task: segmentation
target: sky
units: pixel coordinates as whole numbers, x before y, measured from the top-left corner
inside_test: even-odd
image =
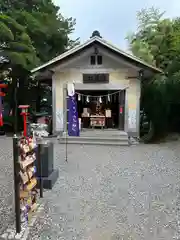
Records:
[[[161,10],[166,12],[165,17],[173,17],[180,16],[180,0],[103,0],[54,0],[55,3],[60,6],[61,12],[65,17],[72,17],[76,19],[76,25],[74,33],[72,34],[72,38],[76,38],[80,37],[81,42],[88,40],[94,30],[98,30],[103,38],[111,42],[115,45],[124,50],[128,49],[127,41],[125,38],[129,32],[135,31],[137,25],[136,16],[137,11],[143,8],[150,7],[157,7]]]

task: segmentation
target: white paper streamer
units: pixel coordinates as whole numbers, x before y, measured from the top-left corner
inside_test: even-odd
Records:
[[[72,83],[71,83],[67,84],[68,97],[69,96],[74,96],[75,92],[74,84]]]
[[[110,96],[108,94],[108,102],[110,102]]]

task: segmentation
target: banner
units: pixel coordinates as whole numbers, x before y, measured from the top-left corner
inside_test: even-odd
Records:
[[[67,102],[68,110],[69,110],[68,113],[68,135],[71,136],[79,136],[80,134],[79,128],[79,124],[77,108],[77,104],[75,95],[73,96],[69,96],[68,99],[68,104]]]
[[[76,97],[74,89],[74,84],[68,84],[68,99],[67,103],[68,115],[68,135],[71,136],[80,136],[79,121],[78,117],[77,104]]]

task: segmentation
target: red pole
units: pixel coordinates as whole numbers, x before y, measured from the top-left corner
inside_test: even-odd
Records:
[[[27,137],[27,126],[26,117],[26,113],[23,114],[24,128],[24,137]]]

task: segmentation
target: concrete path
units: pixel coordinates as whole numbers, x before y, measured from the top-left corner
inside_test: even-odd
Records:
[[[38,220],[37,227],[32,233],[30,239],[61,239],[70,240],[74,239],[81,240],[91,239],[96,240],[156,240],[160,240],[180,239],[178,223],[178,214],[180,210],[179,190],[180,152],[178,143],[169,143],[171,144],[153,145],[141,145],[129,147],[116,147],[74,146],[72,145],[68,147],[68,163],[64,163],[64,147],[60,145],[56,145],[56,157],[55,162],[60,171],[60,177],[52,191],[46,192],[44,200],[47,200],[46,211],[44,215]]]

